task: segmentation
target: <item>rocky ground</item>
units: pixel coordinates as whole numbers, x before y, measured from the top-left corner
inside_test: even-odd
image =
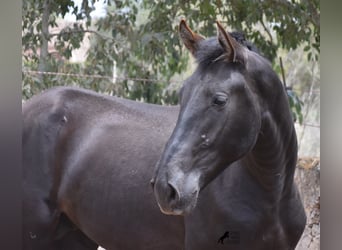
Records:
[[[297,168],[295,175],[295,180],[298,186],[305,208],[307,216],[307,224],[305,230],[299,243],[297,246],[296,250],[320,250],[320,162],[319,158],[299,158]]]

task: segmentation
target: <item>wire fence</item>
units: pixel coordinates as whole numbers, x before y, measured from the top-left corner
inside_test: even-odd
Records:
[[[110,81],[118,81],[116,80],[122,81],[127,80],[145,82],[162,82],[163,80],[154,79],[140,78],[120,77],[107,76],[92,74],[94,75],[82,74],[69,73],[55,72],[47,72],[28,70],[23,70],[24,75],[25,74],[38,75],[44,75],[63,76],[68,77],[85,78],[102,79],[106,79]],[[168,83],[181,83],[181,81],[171,81]]]
[[[312,118],[312,114],[319,112],[320,89],[314,89],[312,86],[309,91],[306,91],[303,95],[304,98],[303,102],[304,104],[302,108],[303,117],[303,121],[304,122],[300,123],[296,120],[295,124],[298,137],[299,147],[299,155],[310,156],[320,156],[319,150],[320,146],[319,144],[320,138],[319,134],[320,132],[319,114]],[[44,72],[32,70],[22,70],[23,74],[28,75],[38,75],[55,76],[68,77],[81,78],[104,79],[109,81],[115,84],[121,81],[132,81],[137,82],[154,84],[155,83],[165,83],[165,80],[158,79],[136,78],[129,77],[107,76],[100,75],[94,74],[91,75],[87,74],[67,73],[59,72]],[[167,82],[165,86],[167,86],[170,84],[176,84],[180,85],[184,80],[172,80]]]

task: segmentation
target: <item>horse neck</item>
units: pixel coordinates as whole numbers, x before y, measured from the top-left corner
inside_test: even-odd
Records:
[[[293,179],[297,158],[297,140],[292,118],[286,96],[282,89],[281,93],[270,106],[274,109],[263,109],[261,116],[261,128],[255,146],[245,159],[247,162],[248,170],[258,181],[263,188],[269,190],[272,197],[277,199],[288,192],[291,192],[293,185]]]

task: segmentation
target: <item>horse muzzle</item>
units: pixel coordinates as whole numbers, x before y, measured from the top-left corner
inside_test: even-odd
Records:
[[[184,215],[189,213],[193,210],[196,205],[198,197],[199,191],[198,179],[197,175],[191,174],[187,176],[183,174],[179,174],[170,178],[164,178],[157,176],[153,184],[154,192],[156,199],[161,211],[165,214],[170,215]]]

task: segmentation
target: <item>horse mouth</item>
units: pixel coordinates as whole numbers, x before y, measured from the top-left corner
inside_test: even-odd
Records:
[[[171,209],[173,210],[168,209],[166,210],[162,208],[159,204],[158,202],[158,205],[160,209],[161,212],[166,215],[182,216],[186,215],[185,214],[185,212],[179,209]]]
[[[181,199],[176,202],[171,202],[166,205],[167,204],[161,205],[158,201],[157,203],[161,212],[166,215],[183,216],[190,214],[196,206],[197,204],[198,196],[198,192],[195,192],[190,195],[192,196],[187,198],[189,199]]]

